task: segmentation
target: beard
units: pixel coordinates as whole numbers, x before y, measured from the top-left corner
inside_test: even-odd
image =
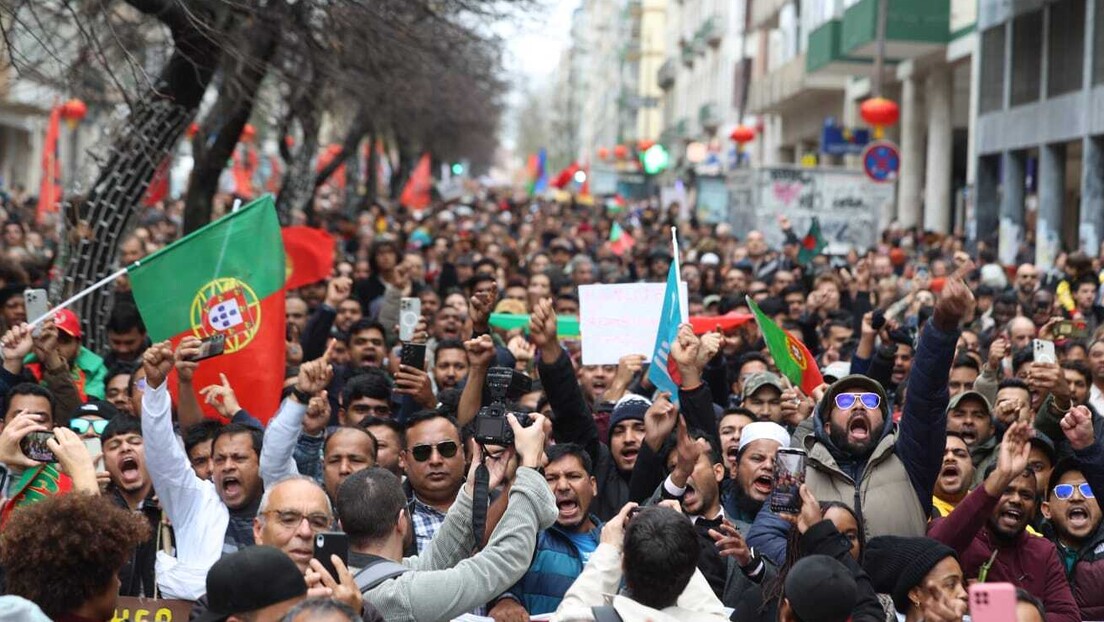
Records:
[[[854,457],[864,457],[870,454],[877,443],[880,439],[872,429],[868,440],[861,442],[853,443],[848,440],[848,430],[833,423],[829,423],[829,437],[832,442],[837,448]]]

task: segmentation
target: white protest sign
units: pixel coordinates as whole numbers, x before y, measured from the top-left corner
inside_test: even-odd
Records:
[[[584,365],[616,365],[621,357],[628,354],[642,354],[649,360],[653,352],[662,310],[666,283],[633,283],[629,284],[607,284],[585,285],[579,287],[582,360]],[[680,283],[680,303],[684,319],[688,308],[686,283]]]

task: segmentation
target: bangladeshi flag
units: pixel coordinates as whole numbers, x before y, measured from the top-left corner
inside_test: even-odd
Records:
[[[219,373],[226,375],[242,407],[262,421],[268,421],[278,407],[284,374],[285,348],[285,312],[284,307],[285,255],[273,199],[268,194],[128,267],[133,293],[152,341],[171,340],[174,346],[190,334],[202,339],[221,332],[225,337],[225,354],[201,361],[192,383],[197,390],[220,381]],[[206,414],[215,418],[213,409]]]
[[[814,358],[804,344],[784,330],[763,313],[757,304],[749,297],[745,297],[753,313],[776,366],[780,372],[807,395],[811,395],[813,390],[824,382],[823,378]]]
[[[282,229],[282,238],[286,256],[286,289],[294,289],[323,280],[332,274],[335,242],[333,237],[324,230],[303,226],[290,226]]]
[[[797,262],[802,265],[807,265],[827,247],[827,241],[822,234],[819,221],[815,216],[811,222],[809,230],[803,239],[797,257]]]

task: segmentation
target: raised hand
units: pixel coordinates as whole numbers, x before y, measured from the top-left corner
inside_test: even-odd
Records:
[[[49,369],[56,369],[69,364],[64,360],[58,349],[58,332],[52,316],[42,322],[38,336],[32,336],[32,347],[36,357]]]
[[[496,283],[490,291],[478,292],[471,296],[469,301],[470,311],[470,315],[474,328],[478,330],[486,330],[489,317],[498,298],[498,288]]]
[[[307,405],[307,411],[302,422],[303,432],[311,436],[317,436],[324,432],[331,418],[331,408],[329,403],[327,390],[322,390],[319,394],[311,397]]]
[[[464,347],[468,354],[469,361],[469,365],[474,368],[484,370],[490,367],[495,363],[496,357],[496,349],[493,341],[489,335],[483,334],[478,337],[464,342]]]
[[[1073,407],[1061,420],[1060,425],[1073,450],[1082,450],[1091,446],[1096,442],[1094,432],[1091,412],[1085,405]]]
[[[1000,446],[996,468],[984,482],[985,490],[992,496],[1001,496],[1008,485],[1026,469],[1029,460],[1030,450],[1029,440],[1032,435],[1032,430],[1029,423],[1022,421],[1018,421],[1010,426],[1007,430]]]
[[[395,393],[412,396],[420,405],[426,408],[432,408],[436,406],[436,397],[433,392],[432,385],[428,374],[424,371],[408,365],[401,365],[395,375]]]
[[[534,359],[536,352],[536,346],[528,341],[523,335],[514,335],[507,344],[507,348],[514,357],[517,363],[518,369],[527,369],[529,364]]]
[[[73,431],[67,428],[57,427],[53,429],[54,437],[46,441],[47,446],[53,453],[61,469],[73,479],[75,488],[83,492],[95,492],[99,490],[99,486],[92,457],[80,437]]]
[[[673,430],[678,420],[678,409],[670,402],[670,392],[661,391],[646,412],[644,420],[645,424],[645,443],[655,452],[659,452],[663,444]]]
[[[681,324],[678,329],[676,341],[671,344],[671,356],[680,368],[684,367],[697,366],[698,354],[701,347],[701,341],[693,332],[692,327],[688,324]]]
[[[324,301],[327,305],[335,309],[350,296],[352,285],[352,280],[348,277],[341,276],[331,279],[327,285],[327,289]]]
[[[751,551],[738,528],[725,518],[719,528],[709,530],[709,535],[714,541],[720,556],[725,557],[733,557],[740,566],[747,566],[751,561]]]
[[[991,342],[988,352],[987,366],[989,370],[1000,375],[1003,360],[1008,354],[1010,350],[1010,343],[1005,337],[1000,337]]]
[[[199,392],[204,399],[205,403],[212,407],[223,419],[229,420],[241,409],[235,393],[225,374],[220,373],[220,383],[201,388]]]
[[[334,343],[331,339],[323,356],[300,366],[299,372],[295,386],[299,391],[312,395],[317,394],[328,386],[333,376],[333,369],[330,364]]]
[[[174,355],[174,363],[180,382],[185,383],[189,383],[193,380],[194,374],[199,365],[194,359],[200,355],[202,341],[194,336],[189,336],[182,339],[178,345]]]
[[[507,415],[507,420],[514,433],[514,446],[519,458],[520,465],[533,468],[540,468],[543,461],[546,433],[545,426],[546,418],[538,413],[530,413],[531,425],[523,427],[512,413]]]
[[[533,342],[541,351],[542,360],[547,364],[555,363],[558,359],[561,351],[557,337],[557,319],[554,312],[551,299],[544,299],[537,303],[530,316],[530,336]]]
[[[797,527],[799,533],[804,534],[813,526],[823,520],[823,515],[821,511],[819,503],[807,485],[803,484],[799,488],[802,501],[801,510],[799,514],[795,515],[787,513],[780,513],[779,516]]]
[[[973,294],[961,278],[953,276],[946,280],[940,296],[937,302],[932,320],[941,331],[948,332],[957,330],[959,323],[971,313],[976,303]],[[956,270],[956,274],[960,271]]]
[[[143,353],[143,364],[146,374],[146,385],[153,390],[163,384],[174,364],[175,356],[170,342],[166,340],[152,345]]]
[[[685,419],[679,416],[676,450],[676,464],[671,473],[672,484],[680,488],[685,487],[688,479],[692,473],[701,455],[709,450],[707,442],[703,439],[693,440],[689,435]]]
[[[701,346],[698,351],[697,365],[699,369],[704,369],[707,364],[720,350],[724,342],[724,337],[722,333],[717,331],[713,331],[705,334],[700,337]]]
[[[40,465],[40,463],[24,455],[20,445],[23,439],[33,432],[45,432],[50,430],[45,424],[45,416],[20,410],[9,419],[0,434],[0,462],[10,467],[29,468]]]
[[[5,368],[17,375],[22,369],[23,360],[32,351],[34,344],[32,336],[32,330],[28,324],[24,322],[13,327],[4,333],[4,337],[0,338]]]

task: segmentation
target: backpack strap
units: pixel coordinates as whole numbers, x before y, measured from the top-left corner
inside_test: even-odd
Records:
[[[622,619],[620,615],[613,606],[609,605],[603,606],[595,606],[591,608],[592,613],[596,622],[622,622]]]
[[[378,560],[366,566],[357,572],[354,576],[355,581],[362,594],[366,593],[388,580],[401,575],[410,570],[401,564],[388,560]]]

